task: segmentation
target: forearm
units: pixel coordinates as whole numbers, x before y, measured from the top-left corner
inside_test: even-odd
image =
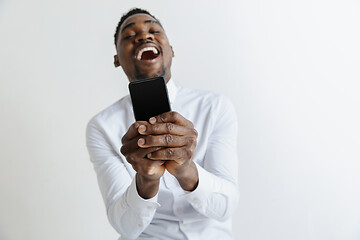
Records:
[[[224,221],[228,219],[235,208],[236,208],[238,200],[238,190],[235,182],[222,178],[211,173],[206,170],[200,166],[196,165],[198,169],[199,175],[199,180],[197,188],[193,192],[186,194],[186,198],[189,203],[193,206],[195,210],[199,212],[203,215],[207,217],[215,219],[220,221]]]
[[[125,164],[126,160],[120,156],[113,148],[113,144],[109,143],[103,129],[95,122],[89,122],[87,129],[87,147],[90,155],[90,159],[94,166],[95,171],[97,175],[97,179],[106,208],[109,221],[118,233],[127,238],[133,239],[138,237],[150,223],[155,213],[156,208],[160,206],[157,201],[158,184],[152,187],[153,191],[145,192],[142,197],[138,193],[136,185],[136,177],[130,173],[130,169]],[[140,189],[145,189],[145,186]]]
[[[195,161],[201,165],[196,164],[199,174],[199,184],[197,188],[187,196],[190,203],[196,210],[207,217],[215,219],[220,221],[224,221],[229,218],[234,211],[238,203],[238,188],[237,184],[238,174],[238,163],[237,152],[238,148],[237,139],[237,117],[232,103],[226,98],[221,98],[212,111],[214,117],[213,121],[214,125],[207,139],[205,158]]]
[[[157,194],[152,198],[148,199],[144,199],[139,196],[136,189],[136,181],[133,181],[123,195],[113,202],[107,206],[107,213],[109,221],[114,228],[123,236],[131,239],[136,238],[141,234],[150,223],[155,213],[156,208],[160,206],[157,202]]]

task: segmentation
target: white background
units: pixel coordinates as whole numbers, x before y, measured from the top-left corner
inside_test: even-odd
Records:
[[[124,12],[135,6],[146,8],[162,21],[174,50],[173,77],[178,84],[220,92],[231,98],[235,104],[239,119],[239,181],[240,201],[238,210],[234,215],[234,239],[258,240],[360,240],[360,69],[360,3],[356,0],[314,0],[292,1],[281,0],[199,1],[180,1],[58,0],[7,1],[0,0],[0,195],[0,240],[116,239],[118,235],[107,221],[105,210],[85,145],[85,127],[91,117],[127,93],[127,80],[121,69],[115,69],[112,64],[114,52],[113,33],[119,19]]]

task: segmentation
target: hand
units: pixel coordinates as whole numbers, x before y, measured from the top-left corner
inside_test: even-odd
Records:
[[[145,149],[157,147],[161,147],[161,149],[154,151],[152,151],[147,154],[147,158],[156,161],[166,161],[165,166],[169,173],[175,176],[178,180],[183,189],[191,191],[196,188],[198,180],[198,174],[196,166],[192,160],[196,145],[197,133],[192,122],[188,120],[176,112],[168,112],[152,118],[148,122],[144,122],[138,127],[138,131],[143,137],[139,138],[138,143],[140,147]]]
[[[131,125],[128,130],[126,134],[123,136],[122,141],[121,153],[125,156],[127,161],[131,164],[133,168],[137,173],[136,179],[137,181],[137,189],[140,196],[144,198],[150,198],[156,195],[158,190],[159,182],[160,177],[164,174],[165,168],[164,161],[160,160],[151,160],[146,157],[149,154],[162,148],[160,147],[139,147],[138,143],[141,136],[138,132],[138,127],[142,124],[147,124],[147,122],[139,121]]]

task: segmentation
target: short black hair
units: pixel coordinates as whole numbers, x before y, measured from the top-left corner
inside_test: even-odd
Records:
[[[162,26],[159,20],[154,16],[147,11],[147,10],[139,8],[133,8],[123,15],[118,23],[114,36],[114,42],[116,47],[117,43],[117,40],[119,33],[120,28],[123,22],[128,18],[133,15],[138,14],[146,14],[150,16],[156,20],[160,25],[161,26]]]

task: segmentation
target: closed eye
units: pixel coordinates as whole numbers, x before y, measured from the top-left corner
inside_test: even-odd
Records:
[[[124,40],[132,38],[134,35],[127,35],[123,37]]]

